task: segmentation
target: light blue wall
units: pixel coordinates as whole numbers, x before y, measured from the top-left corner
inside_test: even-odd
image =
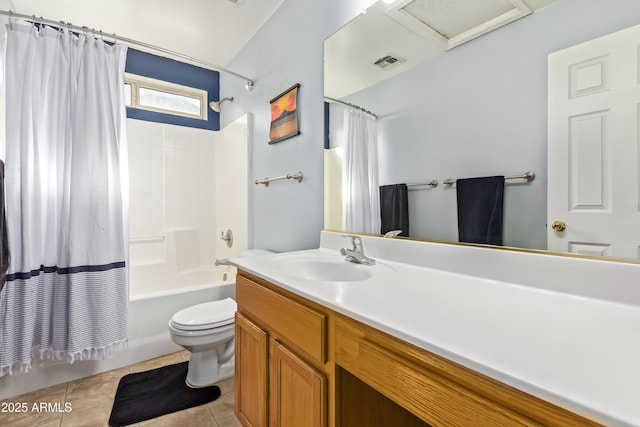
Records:
[[[389,81],[350,97],[349,101],[373,111],[379,116],[380,184],[422,182],[475,176],[520,174],[530,170],[536,172],[537,180],[527,185],[508,184],[505,193],[505,245],[546,249],[547,129],[547,57],[549,53],[640,23],[640,0],[560,0],[508,26],[453,49],[435,60],[416,67]],[[456,191],[441,187],[410,192],[410,227],[412,236],[451,241],[457,241]]]
[[[246,112],[252,112],[254,116],[250,173],[250,247],[286,251],[318,247],[320,232],[323,226],[323,40],[346,23],[368,4],[370,0],[287,0],[231,62],[227,68],[256,80],[253,92],[246,91],[242,80],[222,73],[220,97],[234,96],[234,103],[224,103],[221,120],[222,127]],[[268,145],[268,136],[270,116],[269,100],[296,83],[300,83],[298,103],[300,135],[273,145]],[[253,185],[255,179],[284,175],[302,170],[305,179],[299,184],[293,181],[274,182],[268,187]]]

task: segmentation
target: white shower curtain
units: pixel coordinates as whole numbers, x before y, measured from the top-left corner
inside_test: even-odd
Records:
[[[126,47],[48,27],[39,30],[31,24],[14,21],[7,26],[4,85],[5,136],[2,157],[5,162],[6,215],[10,256],[10,264],[6,283],[0,294],[0,375],[29,370],[33,359],[65,360],[69,362],[107,358],[127,340],[128,301],[127,250],[127,158],[123,81]]]
[[[376,121],[374,117],[366,113],[349,107],[344,114],[344,131],[346,139],[344,143],[343,190],[343,229],[349,231],[379,234],[381,226],[379,196],[378,172],[377,133]]]

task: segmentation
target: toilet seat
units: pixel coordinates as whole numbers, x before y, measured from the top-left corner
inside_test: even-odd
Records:
[[[217,301],[212,301],[200,304],[183,309],[174,314],[169,325],[178,330],[189,331],[198,331],[216,328],[232,324],[234,320],[235,313],[237,309],[237,304],[231,297],[226,299]]]

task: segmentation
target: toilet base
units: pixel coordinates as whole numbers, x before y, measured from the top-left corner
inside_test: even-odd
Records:
[[[194,353],[190,354],[187,377],[185,381],[188,386],[192,388],[199,388],[211,386],[220,381],[232,377],[234,373],[233,340],[227,346],[227,351],[221,354],[220,350],[213,350]]]
[[[233,366],[229,369],[224,369],[220,370],[220,375],[211,384],[198,386],[191,384],[188,377],[185,380],[185,384],[190,388],[196,389],[209,387],[222,380],[230,378],[234,376],[234,371]]]

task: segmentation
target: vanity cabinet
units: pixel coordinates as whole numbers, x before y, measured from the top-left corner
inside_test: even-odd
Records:
[[[394,427],[452,426],[583,426],[600,425],[595,422],[474,371],[288,291],[239,269],[236,284],[237,311],[236,318],[236,415],[244,426]]]
[[[328,385],[334,367],[328,356],[328,328],[330,316],[327,309],[276,288],[264,280],[241,271],[237,276],[236,287],[236,298],[238,305],[236,316],[235,384],[236,415],[243,425],[255,427],[269,426],[288,427],[308,426],[313,427],[326,427],[328,418]]]
[[[335,320],[335,363],[365,384],[360,390],[370,387],[381,393],[429,425],[436,426],[582,426],[595,426],[599,424],[488,377],[345,316],[336,313]],[[346,399],[345,395],[358,396],[358,391],[349,393],[343,388],[341,395],[343,412],[355,404]]]

